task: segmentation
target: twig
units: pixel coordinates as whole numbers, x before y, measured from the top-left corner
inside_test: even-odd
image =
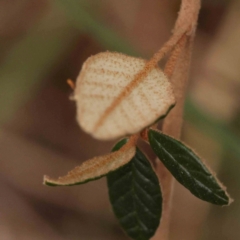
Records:
[[[174,88],[174,92],[177,104],[164,121],[163,126],[163,132],[176,138],[180,138],[181,133],[183,105],[185,98],[185,90],[187,82],[192,50],[192,46],[195,33],[200,5],[200,0],[182,0],[180,11],[174,29],[172,39],[178,39],[174,48],[165,67],[165,74],[169,76]],[[172,176],[159,160],[156,161],[156,170],[160,180],[163,194],[163,212],[160,226],[152,240],[165,240],[169,239],[169,233],[170,217],[173,186],[174,181]]]

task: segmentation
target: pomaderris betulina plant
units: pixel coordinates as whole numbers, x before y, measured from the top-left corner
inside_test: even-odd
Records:
[[[106,176],[109,190],[109,195],[113,210],[121,225],[129,237],[138,240],[147,240],[153,237],[159,225],[162,213],[162,208],[168,208],[166,202],[170,199],[162,199],[162,191],[171,191],[171,185],[164,186],[161,192],[159,180],[151,164],[145,155],[137,146],[137,141],[142,139],[149,144],[158,158],[173,177],[197,197],[203,200],[220,206],[229,205],[232,201],[226,191],[215,176],[201,160],[196,153],[183,143],[175,138],[180,138],[181,121],[180,117],[184,98],[185,75],[181,74],[188,71],[193,40],[195,32],[200,4],[200,0],[183,0],[172,36],[164,45],[149,61],[113,52],[105,52],[89,57],[83,65],[74,88],[73,98],[76,102],[77,108],[77,121],[83,130],[100,140],[109,140],[123,138],[113,148],[111,153],[88,160],[65,175],[56,179],[44,176],[44,184],[52,186],[67,186],[81,184]],[[158,236],[164,236],[160,239],[167,239],[168,234],[166,229],[168,224],[164,216],[161,224],[165,229],[159,228]],[[169,54],[168,60],[163,71],[158,66],[158,62],[167,54]],[[162,132],[156,129],[157,124],[160,119],[164,119]],[[175,118],[176,124],[174,131],[171,124],[172,118]],[[174,80],[174,75],[180,77]]]

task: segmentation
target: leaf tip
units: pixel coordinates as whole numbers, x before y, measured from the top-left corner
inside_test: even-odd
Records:
[[[43,180],[43,184],[47,186],[56,186],[59,185],[55,182],[57,181],[55,181],[48,176],[46,175],[44,175]]]
[[[234,199],[233,199],[229,196],[228,195],[229,199],[228,204],[227,206],[231,205],[234,201]]]
[[[227,189],[223,189],[225,190],[226,199],[226,203],[222,205],[224,206],[228,206],[231,205],[234,201],[235,200],[231,198],[231,197],[226,190]]]

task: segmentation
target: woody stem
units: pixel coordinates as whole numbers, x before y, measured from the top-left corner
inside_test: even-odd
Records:
[[[165,74],[169,77],[174,89],[174,92],[177,104],[171,111],[164,121],[162,130],[166,134],[170,135],[175,138],[180,138],[182,125],[182,116],[185,97],[185,93],[190,65],[190,61],[191,57],[193,40],[195,36],[195,32],[197,23],[198,15],[200,8],[200,0],[182,0],[180,11],[173,32],[172,41],[177,39],[176,43],[167,63],[165,67]],[[171,211],[171,206],[173,191],[173,177],[157,158],[156,163],[157,167],[156,170],[160,181],[163,194],[163,211],[160,226],[152,240],[168,240],[169,238],[170,215]],[[156,53],[156,60],[162,54]]]

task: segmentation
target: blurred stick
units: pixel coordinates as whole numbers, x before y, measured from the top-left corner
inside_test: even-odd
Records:
[[[200,0],[182,0],[180,11],[175,26],[173,33],[173,37],[183,33],[182,38],[176,45],[169,58],[168,62],[165,67],[165,73],[169,76],[173,86],[177,104],[164,121],[163,126],[163,132],[176,138],[180,138],[182,125],[182,118],[185,95],[185,91],[187,82],[193,43],[200,6]],[[163,210],[161,224],[152,240],[165,240],[169,239],[169,233],[170,217],[172,197],[173,187],[173,177],[157,158],[156,163],[158,176],[161,184],[163,195]]]

